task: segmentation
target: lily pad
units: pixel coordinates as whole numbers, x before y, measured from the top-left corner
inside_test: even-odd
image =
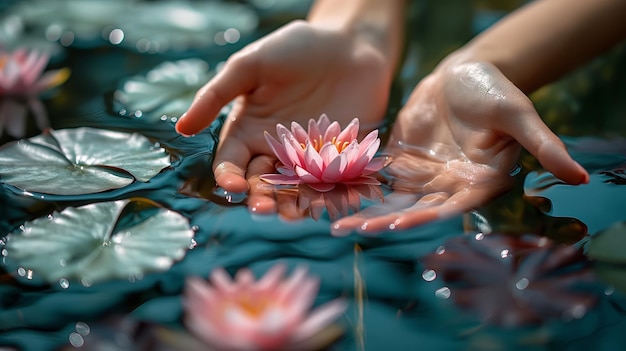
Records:
[[[626,222],[619,222],[614,224],[599,234],[595,235],[591,238],[587,247],[587,255],[592,259],[609,263],[626,264]]]
[[[115,91],[114,97],[120,114],[132,115],[136,117],[160,118],[165,116],[164,121],[169,116],[179,117],[189,108],[197,91],[214,76],[215,71],[209,69],[208,63],[199,59],[185,59],[176,61],[167,61],[158,65],[143,75],[135,75],[124,81],[121,87]]]
[[[9,143],[0,148],[0,181],[6,183],[26,191],[60,195],[74,195],[95,193],[123,187],[137,181],[146,182],[170,165],[170,158],[164,149],[151,142],[145,137],[136,133],[127,133],[83,127],[74,129],[52,130],[31,138]]]
[[[181,259],[193,242],[194,231],[189,227],[188,219],[177,213],[163,208],[152,206],[152,201],[145,199],[126,199],[110,202],[94,203],[78,207],[70,207],[46,217],[36,219],[21,226],[19,231],[7,235],[5,247],[2,252],[8,265],[17,267],[18,274],[27,278],[40,277],[49,282],[60,282],[62,287],[72,280],[77,280],[87,286],[100,281],[116,278],[136,279],[149,272],[166,270],[177,260]]]

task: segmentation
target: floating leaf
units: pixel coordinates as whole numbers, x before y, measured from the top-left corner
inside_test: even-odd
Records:
[[[626,223],[622,222],[618,222],[602,232],[592,237],[587,248],[588,249],[587,253],[590,258],[600,261],[612,263],[626,264]]]
[[[120,45],[139,52],[153,54],[157,53],[178,52],[211,48],[238,43],[241,37],[251,34],[258,27],[259,19],[253,8],[247,5],[240,3],[216,1],[142,1],[133,6],[131,10],[124,13],[116,18],[115,28],[121,29],[124,35]]]
[[[147,213],[145,208],[138,209],[128,205],[141,205],[150,204],[149,200],[132,200],[126,199],[112,202],[94,203],[79,207],[70,207],[60,212],[25,223],[18,232],[9,234],[6,238],[6,244],[3,253],[10,264],[18,267],[18,274],[28,277],[32,274],[43,277],[47,282],[68,282],[72,280],[78,280],[84,285],[112,278],[141,278],[146,272],[167,270],[176,260],[181,259],[192,242],[194,233],[185,217],[167,209],[150,206],[149,216],[138,221],[136,217]],[[131,222],[122,225],[130,218]]]
[[[27,191],[63,195],[73,195],[94,193],[124,187],[136,180],[146,182],[170,165],[170,158],[163,148],[156,146],[145,137],[136,133],[127,133],[83,127],[74,129],[53,130],[31,138],[9,143],[0,148],[0,177],[3,182]]]
[[[180,116],[188,109],[197,91],[208,81],[212,78],[215,72],[210,70],[207,62],[199,59],[186,59],[175,61],[168,61],[158,65],[144,75],[138,75],[131,77],[123,83],[120,89],[115,92],[115,102],[121,106],[120,113],[139,117],[160,118],[164,116]]]

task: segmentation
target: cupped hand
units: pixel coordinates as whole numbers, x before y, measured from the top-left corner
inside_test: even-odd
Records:
[[[392,191],[382,204],[369,207],[355,215],[333,222],[331,231],[336,235],[347,234],[355,230],[362,233],[377,233],[390,230],[402,230],[430,221],[461,213],[482,205],[510,188],[513,181],[510,173],[516,166],[522,145],[549,171],[570,185],[589,182],[589,173],[570,157],[563,143],[543,122],[529,99],[494,66],[486,63],[449,60],[441,64],[416,87],[398,116],[384,152],[394,159],[385,171],[390,181]]]
[[[386,61],[385,55],[371,43],[364,39],[338,30],[318,27],[304,21],[295,21],[250,44],[229,58],[221,71],[198,92],[190,108],[179,120],[176,126],[178,132],[185,135],[194,135],[210,125],[223,107],[234,100],[233,106],[223,125],[213,167],[215,178],[218,185],[230,192],[244,192],[248,190],[247,173],[250,163],[258,156],[273,155],[263,136],[265,130],[275,135],[276,124],[281,123],[289,128],[291,122],[296,121],[303,125],[311,118],[317,119],[323,112],[343,126],[355,117],[359,118],[364,131],[375,129],[382,120],[386,109],[393,72],[393,65]]]

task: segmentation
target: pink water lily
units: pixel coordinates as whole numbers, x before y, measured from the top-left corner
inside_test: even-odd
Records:
[[[255,280],[251,271],[245,268],[238,270],[234,280],[222,269],[217,269],[212,272],[210,282],[196,278],[189,278],[186,284],[184,299],[185,317],[185,324],[189,330],[213,349],[224,350],[313,350],[326,345],[340,335],[336,332],[339,328],[330,324],[344,312],[346,307],[344,301],[340,299],[333,300],[311,311],[319,286],[319,281],[307,274],[307,269],[297,267],[290,277],[284,278],[286,266],[279,264],[272,267],[260,280]]]
[[[18,49],[12,53],[0,51],[0,96],[35,96],[43,92],[64,82],[69,77],[69,69],[65,68],[63,69],[44,72],[49,60],[49,55],[34,50],[30,51],[23,49]]]
[[[0,49],[0,136],[6,127],[7,133],[15,137],[24,137],[26,126],[26,116],[29,110],[33,113],[37,126],[41,129],[48,127],[47,114],[43,105],[39,98],[40,94],[65,82],[69,76],[69,69],[66,68],[44,72],[50,58],[47,54],[36,51],[29,51],[25,49],[19,49],[11,53]]]
[[[306,184],[319,191],[331,191],[337,183],[352,184],[366,184],[377,185],[381,183],[371,175],[383,168],[387,159],[383,157],[374,157],[380,145],[380,141],[377,130],[372,131],[359,143],[357,139],[359,128],[359,118],[354,118],[345,129],[341,130],[339,123],[335,121],[331,123],[324,113],[317,121],[310,119],[307,131],[298,122],[292,122],[290,130],[278,123],[276,129],[278,140],[265,131],[265,138],[281,164],[277,169],[280,174],[267,174],[261,175],[261,179],[272,184]]]

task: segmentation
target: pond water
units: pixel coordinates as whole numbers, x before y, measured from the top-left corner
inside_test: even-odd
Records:
[[[42,99],[53,130],[87,127],[129,133],[136,132],[148,138],[153,148],[167,150],[172,162],[148,180],[101,192],[68,195],[25,191],[4,181],[0,190],[0,236],[11,234],[0,243],[4,247],[0,275],[0,350],[188,350],[189,334],[184,325],[183,288],[187,277],[207,277],[218,266],[232,274],[246,266],[258,278],[279,262],[290,268],[304,266],[321,281],[316,306],[342,296],[349,305],[337,322],[344,332],[327,350],[614,350],[626,345],[626,233],[624,226],[626,143],[614,137],[624,133],[626,83],[624,47],[559,83],[542,89],[533,96],[538,108],[554,130],[564,135],[575,158],[592,173],[591,183],[577,188],[563,185],[541,169],[534,159],[524,153],[512,190],[474,211],[407,230],[364,236],[355,233],[341,238],[330,234],[330,222],[337,212],[304,209],[302,219],[249,213],[241,197],[216,190],[210,169],[221,118],[205,132],[185,139],[174,132],[175,114],[162,118],[161,112],[177,108],[166,103],[189,97],[168,95],[151,105],[140,104],[164,91],[157,89],[136,97],[127,89],[127,100],[115,91],[124,90],[126,81],[139,81],[162,63],[201,57],[212,71],[235,50],[303,10],[297,5],[270,18],[267,10],[255,9],[262,20],[256,29],[227,45],[190,50],[149,53],[109,42],[69,43],[52,56],[50,68],[70,67],[71,77],[50,96]],[[120,260],[115,267],[99,267],[97,263],[78,264],[64,276],[42,266],[32,268],[13,258],[11,242],[39,218],[55,218],[66,208],[126,199],[140,199],[121,210],[132,219],[111,219],[117,231],[134,232],[137,224],[165,209],[188,220],[188,227],[169,227],[170,233],[181,233],[177,242],[157,224],[150,228],[156,234],[143,242],[153,248],[176,244],[177,251],[168,256],[163,269]],[[446,39],[433,46],[431,37],[416,38],[407,55],[420,64],[407,64],[395,89],[389,114],[395,113],[406,93],[404,87],[419,79],[440,55],[486,24],[494,13],[474,11],[482,16],[466,19],[467,27],[441,30]],[[66,253],[71,226],[51,231],[49,239],[40,242],[31,262]],[[79,262],[80,256],[103,248],[81,246],[67,256]],[[24,139],[41,134],[29,113]],[[171,82],[163,87],[189,94],[191,83],[182,88]],[[4,134],[0,140],[5,147],[20,138]],[[81,222],[89,234],[103,223]],[[377,201],[375,195],[356,204],[365,207]],[[105,264],[126,255],[111,256]],[[387,195],[390,190],[384,185],[379,191]],[[429,20],[436,21],[437,6]],[[47,172],[45,163],[37,172]]]

